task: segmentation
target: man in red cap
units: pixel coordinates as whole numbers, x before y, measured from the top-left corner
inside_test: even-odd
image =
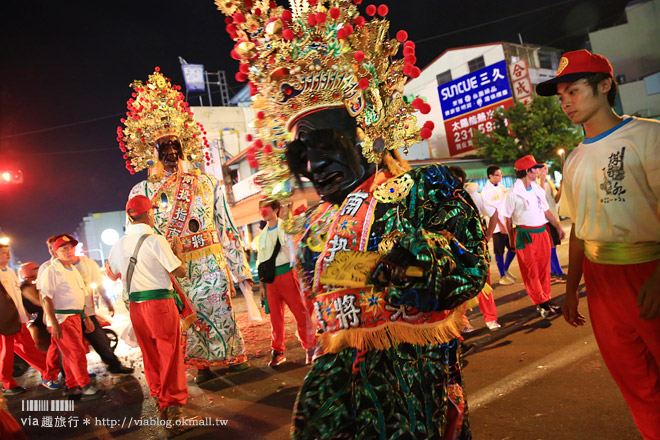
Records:
[[[55,258],[43,273],[40,293],[43,300],[43,306],[48,325],[51,329],[52,341],[48,356],[51,360],[56,347],[60,351],[62,358],[62,364],[66,377],[66,383],[71,397],[83,397],[90,398],[98,395],[98,390],[91,384],[87,369],[86,349],[82,341],[83,332],[81,319],[76,315],[82,315],[87,332],[94,330],[94,324],[86,313],[91,311],[85,307],[85,287],[83,279],[69,261],[75,253],[75,246],[79,243],[74,239],[63,234],[53,242],[53,249]]]
[[[58,368],[50,369],[46,367],[46,359],[45,354],[37,349],[26,325],[28,318],[22,300],[17,278],[12,269],[8,267],[11,255],[8,245],[0,244],[0,282],[14,302],[21,322],[20,330],[16,333],[11,335],[0,335],[0,379],[2,383],[4,395],[13,395],[22,393],[26,390],[19,386],[12,376],[14,369],[14,352],[42,374],[42,384],[47,388],[53,390],[61,388],[56,382],[59,372]],[[5,313],[5,310],[0,310],[0,313]]]
[[[106,266],[109,276],[114,279],[121,277],[124,284],[124,301],[130,304],[129,310],[132,324],[143,355],[146,379],[152,396],[158,400],[161,417],[171,421],[170,433],[175,434],[182,431],[182,426],[176,423],[182,416],[182,406],[186,403],[188,394],[181,342],[181,327],[170,276],[187,277],[187,270],[181,259],[181,242],[178,236],[173,237],[171,248],[164,236],[154,234],[154,212],[151,200],[143,195],[138,195],[128,200],[126,207],[126,212],[130,222],[126,229],[126,233],[111,249]],[[130,260],[138,249],[134,266],[130,269]]]
[[[637,427],[645,439],[660,439],[660,209],[660,125],[658,121],[618,115],[612,111],[617,86],[613,78],[613,69],[605,57],[582,50],[562,55],[556,78],[537,85],[538,95],[557,95],[564,111],[573,122],[583,126],[586,138],[568,157],[564,166],[563,198],[573,222],[569,245],[569,267],[563,316],[572,326],[582,326],[587,320],[578,310],[578,286],[583,274],[589,301],[588,305],[595,336],[604,360],[630,408]]]
[[[514,165],[516,172],[517,179],[513,186],[507,193],[501,207],[501,214],[505,219],[507,230],[512,232],[514,223],[517,227],[514,232],[509,234],[511,248],[515,247],[524,284],[530,298],[537,307],[539,314],[544,318],[553,313],[561,313],[561,309],[551,303],[550,257],[551,253],[550,237],[546,230],[546,223],[552,224],[559,231],[560,238],[564,238],[564,233],[558,220],[552,213],[546,200],[545,192],[536,182],[538,171],[543,165],[538,164],[532,155],[527,155],[517,160]]]

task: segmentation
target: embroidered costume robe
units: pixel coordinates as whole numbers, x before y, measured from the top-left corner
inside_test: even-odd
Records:
[[[470,439],[461,373],[459,339],[465,302],[480,292],[486,280],[489,260],[478,211],[462,186],[444,166],[438,164],[413,170],[396,177],[386,172],[377,173],[353,191],[340,206],[325,203],[311,210],[304,222],[292,227],[299,241],[300,267],[308,300],[314,304],[319,328],[319,338],[324,354],[317,357],[298,395],[293,418],[293,438],[353,438],[357,439],[430,438]],[[409,278],[409,284],[379,288],[359,283],[373,268],[373,264],[356,265],[350,254],[358,251],[386,255],[396,241],[416,257],[412,265],[423,272]]]
[[[206,174],[197,175],[186,173],[177,173],[156,181],[147,180],[139,183],[132,189],[129,198],[141,194],[150,198],[161,209],[155,210],[155,230],[169,240],[175,235],[180,236],[183,247],[183,259],[188,271],[188,277],[178,280],[196,309],[198,320],[184,332],[185,345],[184,354],[186,364],[201,367],[212,367],[246,362],[245,346],[240,330],[236,323],[231,297],[234,284],[252,278],[239,236],[218,180]]]

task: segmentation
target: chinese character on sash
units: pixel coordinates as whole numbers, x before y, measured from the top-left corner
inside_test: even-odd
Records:
[[[358,327],[360,322],[359,317],[361,310],[355,305],[356,297],[353,295],[345,295],[335,300],[336,315],[341,329],[348,329],[351,327]]]

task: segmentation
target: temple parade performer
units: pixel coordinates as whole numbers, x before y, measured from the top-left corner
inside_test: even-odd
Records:
[[[155,213],[155,231],[170,240],[175,236],[180,237],[183,247],[182,257],[190,277],[179,280],[182,287],[196,308],[198,320],[185,331],[185,363],[199,368],[198,383],[212,377],[209,367],[231,366],[235,369],[247,368],[246,358],[244,341],[236,321],[231,299],[235,293],[234,283],[251,291],[252,278],[237,230],[226,202],[223,189],[217,179],[190,167],[203,159],[203,145],[208,146],[202,127],[195,122],[178,86],[172,86],[157,68],[146,83],[137,80],[131,85],[135,90],[134,97],[128,101],[128,118],[122,119],[126,128],[118,128],[120,149],[126,150],[127,167],[132,173],[149,167],[150,177],[136,185],[129,194],[129,199],[139,194],[148,197],[159,208]]]
[[[239,73],[250,80],[259,139],[248,155],[263,171],[259,180],[267,198],[284,200],[290,195],[291,181],[310,180],[323,202],[284,225],[299,243],[298,262],[306,298],[314,304],[320,346],[297,399],[293,417],[292,439],[341,438],[366,439],[414,438],[471,439],[460,362],[459,338],[466,301],[478,294],[487,279],[488,255],[478,211],[460,183],[441,163],[411,170],[395,151],[429,138],[434,125],[427,121],[421,131],[416,122],[415,109],[429,112],[421,97],[408,104],[402,97],[407,75],[417,76],[420,69],[414,66],[414,43],[403,44],[407,61],[393,59],[408,36],[404,31],[397,32],[397,39],[387,39],[389,21],[377,18],[367,23],[351,0],[291,1],[291,11],[257,2],[217,0],[215,5],[233,20],[226,28],[236,43],[232,55],[241,62]],[[379,6],[380,16],[388,14],[386,5]]]

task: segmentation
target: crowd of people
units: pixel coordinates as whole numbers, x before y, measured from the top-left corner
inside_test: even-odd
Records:
[[[410,106],[402,100],[403,82],[395,82],[403,65],[387,61],[365,81],[344,72],[360,72],[365,50],[371,58],[391,50],[384,39],[386,19],[342,31],[357,34],[338,52],[314,43],[317,58],[308,75],[327,75],[317,82],[295,81],[307,64],[274,53],[298,54],[290,47],[330,38],[313,22],[299,22],[301,39],[295,34],[270,35],[268,45],[249,27],[273,18],[264,11],[256,12],[244,3],[218,7],[237,19],[232,35],[239,43],[252,42],[254,54],[237,54],[246,65],[260,111],[259,135],[274,142],[259,152],[260,164],[268,171],[284,166],[288,173],[266,172],[270,179],[310,180],[322,202],[285,220],[279,213],[284,195],[270,191],[259,205],[265,231],[256,239],[261,294],[271,320],[271,367],[284,364],[284,304],[292,311],[310,369],[298,394],[292,416],[291,438],[417,438],[470,439],[468,400],[463,388],[461,330],[467,330],[466,306],[475,297],[491,332],[500,328],[489,276],[491,239],[501,286],[516,283],[510,264],[517,257],[524,288],[542,318],[561,313],[572,326],[584,325],[586,319],[578,312],[578,286],[584,272],[592,323],[601,352],[645,439],[660,439],[660,221],[658,216],[660,123],[613,114],[609,95],[616,88],[611,67],[605,58],[583,51],[564,53],[556,78],[538,85],[538,94],[558,95],[569,119],[584,126],[586,138],[567,159],[559,191],[547,177],[548,167],[528,154],[515,161],[516,183],[504,189],[500,167],[487,168],[488,181],[480,192],[461,169],[437,164],[412,169],[397,151],[422,139]],[[252,297],[252,278],[239,236],[219,182],[189,165],[202,157],[203,129],[194,120],[181,93],[157,69],[145,84],[137,80],[119,136],[130,172],[149,168],[149,178],[134,187],[126,203],[127,233],[112,248],[105,270],[111,279],[121,279],[135,337],[141,349],[147,386],[161,417],[174,422],[189,417],[182,412],[188,396],[185,368],[196,367],[198,384],[215,376],[211,368],[224,367],[237,371],[247,368],[245,343],[231,301],[237,289]],[[16,353],[41,373],[43,386],[51,390],[66,388],[70,398],[91,399],[99,396],[87,370],[85,339],[95,348],[112,374],[132,374],[113,353],[95,315],[90,284],[94,283],[112,313],[113,305],[103,294],[97,264],[75,254],[76,237],[64,233],[47,240],[53,258],[42,265],[34,279],[35,263],[25,264],[23,285],[9,267],[9,247],[0,244],[0,281],[15,305],[18,325],[0,335],[0,372],[5,396],[25,392],[12,377],[13,357]],[[572,220],[567,278],[557,260],[556,247],[565,237],[555,205],[562,196]],[[27,326],[25,304],[43,308],[41,320],[50,333],[48,352],[37,349]],[[567,283],[564,310],[551,301],[551,279]],[[357,15],[353,3],[331,12],[335,20]],[[173,422],[167,433],[175,436],[188,428]],[[293,141],[277,142],[288,131]]]

